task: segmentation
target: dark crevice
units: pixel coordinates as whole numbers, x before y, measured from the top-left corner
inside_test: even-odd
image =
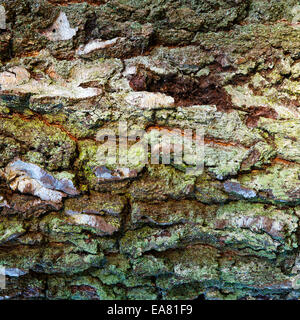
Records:
[[[166,75],[161,76],[153,73],[150,71],[140,70],[137,74],[131,77],[130,81],[130,85],[133,90],[138,91],[160,92],[174,98],[176,106],[208,105],[216,105],[217,109],[221,111],[228,111],[233,110],[233,107],[230,95],[225,90],[218,82],[218,81],[214,76],[208,77],[194,78],[190,76]]]

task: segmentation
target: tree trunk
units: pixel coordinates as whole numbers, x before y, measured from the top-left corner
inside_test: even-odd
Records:
[[[300,295],[299,221],[300,211],[300,52],[300,7],[297,0],[118,0],[65,1],[61,0],[0,0],[0,264],[5,272],[5,288],[0,289],[0,299],[196,299],[298,299]]]

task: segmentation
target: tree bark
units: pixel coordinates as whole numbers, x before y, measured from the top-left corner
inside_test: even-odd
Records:
[[[300,295],[299,223],[300,207],[300,81],[300,7],[297,0],[199,0],[195,1],[175,0],[91,0],[87,1],[39,0],[0,0],[0,265],[6,269],[6,289],[0,289],[0,299],[162,299],[298,299]],[[203,132],[203,157],[194,152],[199,131]],[[113,155],[102,157],[106,148],[111,151],[117,150],[117,162],[112,162]],[[175,161],[181,147],[188,153],[183,162]],[[170,159],[167,147],[161,143],[164,138],[171,138]],[[157,156],[156,160],[165,163],[155,164],[150,153]],[[193,134],[186,139],[187,130]]]

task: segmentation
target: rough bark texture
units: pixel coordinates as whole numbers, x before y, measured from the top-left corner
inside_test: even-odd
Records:
[[[91,0],[87,1],[39,0],[0,0],[0,265],[6,266],[7,288],[0,291],[0,299],[195,299],[297,299],[300,295],[299,217],[300,213],[300,50],[300,8],[297,0]],[[119,121],[127,121],[131,129],[144,129],[149,135],[154,128],[205,129],[205,170],[199,175],[185,175],[185,166],[140,164],[129,168],[118,167],[99,162],[96,154],[101,143],[96,139],[98,129],[117,129]]]

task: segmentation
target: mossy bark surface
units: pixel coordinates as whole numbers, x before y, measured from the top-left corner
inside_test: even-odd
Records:
[[[166,300],[171,299],[300,299],[299,217],[300,207],[300,6],[297,0],[118,0],[65,1],[61,0],[0,0],[0,265],[6,269],[6,289],[0,289],[0,299],[132,299]],[[153,137],[154,130],[177,131],[202,129],[204,133],[204,170],[193,175],[186,175],[187,164],[144,164],[140,162],[127,166],[108,163],[99,160],[99,130],[117,131],[120,123],[126,122],[130,130],[144,130],[146,137]],[[136,144],[126,155],[137,159],[144,152]]]

